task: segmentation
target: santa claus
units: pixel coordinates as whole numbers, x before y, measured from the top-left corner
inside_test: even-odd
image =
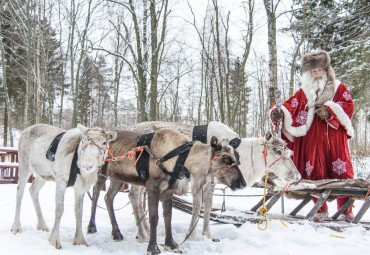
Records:
[[[327,52],[322,51],[306,54],[302,59],[302,85],[298,91],[281,106],[281,112],[278,111],[274,105],[270,112],[271,120],[275,126],[282,122],[282,138],[286,140],[289,148],[293,150],[293,161],[304,179],[314,180],[329,179],[349,179],[354,177],[353,167],[351,161],[348,146],[348,141],[353,135],[354,131],[351,123],[351,119],[354,109],[353,102],[350,94],[344,84],[335,79],[335,74],[330,62],[330,58]],[[317,222],[323,222],[328,216],[328,207],[326,202],[311,219]],[[345,211],[341,217],[350,222],[354,219],[351,206]],[[337,198],[338,209],[347,201],[348,197]]]

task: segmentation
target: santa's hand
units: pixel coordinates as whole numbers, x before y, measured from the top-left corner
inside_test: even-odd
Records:
[[[276,109],[274,109],[271,116],[272,117],[272,121],[275,123],[280,122],[283,116],[283,114],[281,112]]]
[[[331,116],[330,112],[323,106],[322,106],[315,111],[316,113],[322,120],[330,118]]]

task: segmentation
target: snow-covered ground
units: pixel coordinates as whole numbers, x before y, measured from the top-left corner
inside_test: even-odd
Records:
[[[304,224],[295,223],[284,226],[279,220],[271,219],[275,214],[280,213],[281,208],[279,201],[268,214],[269,219],[267,229],[263,231],[259,230],[256,224],[247,223],[238,228],[231,224],[220,224],[211,222],[211,228],[215,236],[222,240],[218,243],[205,239],[199,242],[187,241],[180,246],[184,254],[276,254],[305,254],[310,255],[327,254],[368,254],[370,243],[370,232],[363,227],[357,226],[346,228],[341,232],[337,232],[328,228],[320,227],[309,221],[300,221]],[[124,238],[122,242],[113,242],[110,236],[111,227],[107,211],[98,208],[96,220],[98,232],[92,235],[84,235],[90,246],[76,246],[72,245],[75,229],[73,188],[67,188],[65,200],[65,208],[61,223],[60,236],[63,250],[57,250],[48,243],[49,233],[36,230],[37,221],[31,198],[28,191],[29,183],[25,192],[21,211],[22,233],[13,235],[10,231],[13,220],[15,207],[16,185],[12,184],[0,185],[0,255],[33,254],[41,255],[64,254],[80,255],[117,254],[146,254],[147,243],[141,244],[135,241],[136,228],[130,205],[116,212],[117,220]],[[40,193],[40,200],[46,222],[52,229],[54,218],[54,207],[55,183],[47,182]],[[174,238],[179,244],[184,240],[190,221],[190,215],[184,213],[174,209],[172,222]],[[261,197],[226,197],[226,207],[228,211],[233,210],[241,211],[250,209]],[[83,219],[83,228],[85,232],[89,220],[91,200],[85,195]],[[115,201],[115,208],[123,207],[128,201],[127,193],[119,193]],[[241,191],[235,192],[228,191],[229,194],[263,194],[263,189],[247,188]],[[160,217],[158,229],[158,244],[164,243],[164,231],[163,218]],[[285,211],[290,212],[300,201],[285,199]],[[215,207],[221,208],[222,197],[215,196]],[[331,213],[335,213],[336,203],[331,201],[329,208]],[[201,218],[197,226],[197,232],[201,233],[203,221]],[[106,193],[102,191],[99,206],[105,207],[103,197]],[[356,201],[354,211],[357,212],[362,204]],[[370,211],[364,217],[365,221],[370,221]],[[303,209],[302,214],[306,214],[312,205]],[[162,254],[169,254],[161,246]],[[221,190],[216,190],[214,194],[221,194]],[[185,198],[191,200],[190,196]]]

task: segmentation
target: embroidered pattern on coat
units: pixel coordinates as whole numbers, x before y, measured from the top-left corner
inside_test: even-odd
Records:
[[[311,172],[312,174],[313,167],[310,163],[310,161],[309,161],[307,162],[306,163],[305,170],[307,174],[307,176],[311,176]]]
[[[308,112],[302,110],[298,115],[296,122],[297,122],[302,125],[306,123]]]
[[[296,108],[297,107],[299,103],[297,99],[295,98],[293,98],[291,102],[291,106],[294,108]]]
[[[346,162],[342,161],[338,158],[335,162],[332,162],[333,168],[333,172],[337,173],[339,176],[344,173],[346,172]]]
[[[346,90],[343,94],[344,99],[347,101],[351,100],[352,98],[350,94],[349,94]]]

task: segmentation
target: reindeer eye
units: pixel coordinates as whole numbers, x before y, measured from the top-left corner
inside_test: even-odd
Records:
[[[282,151],[281,150],[277,150],[276,152],[278,155],[282,155]]]
[[[225,163],[229,165],[232,163],[230,158],[225,158],[223,159],[224,163]]]
[[[105,141],[101,144],[106,145],[106,142]]]

